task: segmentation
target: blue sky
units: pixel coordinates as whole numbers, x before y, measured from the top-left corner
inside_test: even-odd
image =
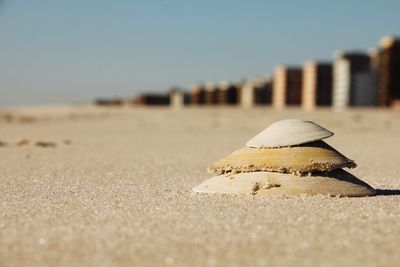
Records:
[[[234,1],[216,0],[190,1],[80,0],[0,0],[0,106],[39,104],[74,103],[89,101],[97,97],[109,97],[114,96],[129,97],[140,91],[163,91],[174,85],[185,88],[196,82],[214,82],[226,80],[236,80],[272,72],[275,66],[281,64],[300,64],[309,59],[331,60],[336,49],[368,49],[376,47],[381,37],[389,34],[398,35],[400,30],[400,1],[324,1]]]

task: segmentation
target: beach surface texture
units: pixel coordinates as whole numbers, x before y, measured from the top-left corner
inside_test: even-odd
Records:
[[[235,108],[190,108],[179,110],[164,108],[97,108],[89,106],[48,107],[17,108],[0,112],[0,266],[258,266],[400,266],[400,113],[388,110],[364,109],[335,112],[325,109],[309,112],[293,109],[278,111],[268,108],[243,109]],[[288,118],[299,118],[313,120],[336,134],[325,141],[356,163],[358,167],[348,171],[378,190],[377,197],[345,198],[320,196],[276,197],[217,195],[199,194],[192,192],[192,188],[211,176],[206,170],[211,164],[244,145],[251,138],[274,121]]]

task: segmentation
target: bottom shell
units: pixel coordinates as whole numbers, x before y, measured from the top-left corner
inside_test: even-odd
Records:
[[[375,191],[372,187],[357,178],[351,174],[343,170],[338,170],[327,173],[312,174],[311,176],[299,176],[292,174],[285,174],[273,172],[253,172],[221,175],[212,177],[199,185],[193,188],[194,192],[205,193],[239,194],[266,195],[319,195],[357,197],[374,195]]]

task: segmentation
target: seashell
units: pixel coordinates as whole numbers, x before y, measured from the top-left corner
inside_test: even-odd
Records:
[[[210,172],[219,174],[229,172],[237,173],[242,172],[267,171],[286,173],[306,173],[316,171],[330,171],[336,169],[347,167],[351,168],[356,167],[354,161],[347,158],[323,141],[318,141],[311,143],[297,146],[272,149],[259,149],[244,147],[232,153],[214,164],[210,168]]]
[[[204,193],[215,193],[245,195],[258,195],[262,196],[279,195],[319,195],[338,196],[355,197],[370,196],[376,193],[374,189],[370,186],[344,170],[336,170],[329,173],[317,173],[307,176],[297,176],[293,174],[287,174],[272,172],[260,172],[240,173],[232,175],[223,175],[215,176],[205,181],[201,184],[193,188],[193,192]]]
[[[297,145],[320,140],[327,138],[333,135],[332,132],[313,122],[304,120],[294,119],[286,119],[274,123],[258,134],[246,143],[247,146],[257,148],[274,148],[290,146]]]

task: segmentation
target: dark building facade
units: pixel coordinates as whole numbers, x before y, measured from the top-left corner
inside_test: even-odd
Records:
[[[169,105],[170,103],[170,97],[168,94],[148,93],[146,94],[142,94],[135,98],[132,102],[134,104],[140,105],[157,106],[162,106]]]
[[[200,84],[196,84],[192,86],[191,91],[190,103],[194,105],[204,105],[205,103],[205,94],[206,94],[204,86]]]
[[[311,61],[305,63],[303,69],[302,102],[302,107],[306,109],[312,109],[318,106],[330,106],[332,103],[332,73],[333,69],[331,63],[326,63]]]
[[[219,87],[219,101],[218,99],[219,104],[226,105],[234,105],[238,104],[239,87],[237,85],[228,83],[222,83]]]
[[[209,84],[205,86],[205,104],[208,105],[215,105],[219,104],[219,95],[220,91],[218,86],[213,84]]]
[[[292,67],[280,66],[276,68],[275,73],[273,85],[273,106],[277,108],[281,108],[290,105],[301,105],[302,74],[302,68]]]
[[[396,103],[398,104],[400,100],[400,39],[396,39],[392,37],[386,37],[381,40],[379,55],[378,88],[378,104],[387,106]]]

